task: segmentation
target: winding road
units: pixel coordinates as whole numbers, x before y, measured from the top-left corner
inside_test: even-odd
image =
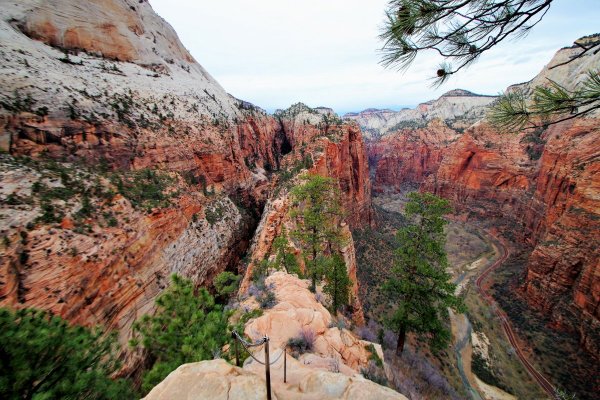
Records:
[[[488,232],[489,235],[494,238],[502,255],[497,260],[484,270],[482,274],[476,279],[476,286],[482,298],[491,306],[495,306],[497,315],[500,319],[503,329],[510,343],[514,349],[521,362],[532,377],[549,396],[553,399],[557,399],[555,390],[551,383],[540,373],[533,367],[524,354],[518,343],[516,336],[511,326],[507,315],[498,306],[491,295],[487,290],[483,284],[492,271],[504,263],[510,254],[507,248],[499,238]]]

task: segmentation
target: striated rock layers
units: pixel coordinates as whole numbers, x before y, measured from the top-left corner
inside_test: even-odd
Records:
[[[122,343],[127,340],[132,322],[143,313],[151,311],[155,298],[169,281],[168,275],[177,272],[193,279],[198,285],[209,285],[214,275],[228,267],[233,269],[249,242],[255,222],[242,207],[259,214],[270,188],[263,167],[276,164],[278,153],[275,136],[280,129],[278,123],[259,109],[229,96],[185,51],[172,30],[144,2],[98,1],[82,7],[79,2],[45,2],[25,1],[3,7],[0,22],[1,78],[0,146],[13,155],[66,161],[70,172],[64,171],[62,186],[48,177],[51,171],[6,163],[2,164],[2,231],[6,247],[0,259],[0,300],[3,305],[42,307],[85,326],[99,324],[120,330]],[[143,211],[121,195],[114,196],[120,178],[127,170],[163,169],[174,183],[168,204]],[[33,196],[35,184],[41,183],[68,192],[68,181],[84,175],[85,196],[47,204]],[[90,215],[75,229],[73,224],[87,197],[92,207],[110,216],[102,223]],[[65,215],[60,225],[38,216],[49,206]],[[91,196],[94,186],[114,195],[107,200]],[[7,195],[26,200],[17,206],[6,201]],[[160,36],[151,47],[145,35]],[[208,223],[209,211],[219,216]],[[106,36],[101,25],[117,37]],[[80,51],[64,53],[58,47]],[[100,170],[108,170],[111,175],[101,175]]]
[[[360,324],[365,321],[358,293],[358,281],[355,276],[357,266],[354,247],[350,228],[372,224],[371,191],[366,153],[360,130],[355,124],[342,123],[339,119],[335,123],[322,120],[315,125],[309,123],[309,118],[316,116],[314,110],[308,111],[305,105],[301,105],[302,110],[298,111],[299,104],[287,110],[287,115],[278,114],[287,137],[294,138],[312,137],[312,141],[306,142],[288,155],[282,162],[290,176],[286,182],[281,175],[278,180],[276,189],[266,205],[248,253],[250,261],[245,272],[240,291],[245,293],[250,285],[254,268],[264,259],[274,258],[272,246],[275,238],[286,228],[288,234],[296,228],[290,216],[290,208],[289,189],[294,185],[299,183],[298,176],[303,173],[319,174],[337,179],[342,198],[342,203],[345,213],[345,220],[340,228],[346,239],[346,244],[342,250],[349,276],[353,282],[352,291],[352,308],[355,322]],[[303,263],[299,250],[296,250],[298,260]],[[296,132],[304,132],[301,137]],[[295,115],[289,114],[295,110]]]
[[[532,305],[551,315],[557,326],[579,332],[582,345],[593,354],[600,354],[599,322],[600,276],[598,261],[600,218],[600,184],[598,176],[600,150],[597,139],[600,120],[591,118],[550,127],[541,137],[545,144],[539,160],[531,160],[522,136],[499,137],[485,126],[473,127],[472,136],[482,135],[479,139],[469,135],[463,136],[445,156],[437,172],[425,181],[423,188],[452,200],[458,212],[468,212],[475,216],[495,219],[505,235],[517,241],[524,241],[533,248],[527,264],[527,273],[524,285],[525,296]],[[490,147],[481,138],[494,141],[502,139],[502,145]]]
[[[550,315],[556,326],[578,332],[583,346],[593,354],[600,356],[600,270],[598,262],[600,258],[600,174],[600,115],[594,113],[546,128],[500,135],[483,120],[464,130],[456,128],[456,123],[464,118],[459,114],[437,120],[427,121],[425,126],[400,129],[393,133],[385,133],[367,144],[374,191],[399,190],[406,185],[417,186],[452,200],[457,212],[496,222],[504,234],[533,248],[527,264],[527,272],[523,287],[525,296],[532,305]],[[583,78],[588,70],[600,62],[600,55],[590,55],[558,68],[543,70],[534,80],[522,86],[526,91],[551,79],[572,88]],[[559,51],[549,65],[554,65],[566,60],[577,50],[568,48]],[[472,123],[467,116],[465,124]]]
[[[448,146],[459,138],[460,134],[440,121],[436,120],[429,123],[426,127],[402,131],[402,134],[384,136],[379,140],[367,142],[369,162],[372,173],[373,191],[381,193],[388,191],[401,191],[404,187],[421,183],[430,175],[436,173]]]
[[[371,198],[371,184],[366,150],[361,130],[356,124],[343,121],[328,108],[318,108],[312,109],[301,103],[297,103],[286,110],[276,112],[275,117],[279,120],[288,145],[296,149],[287,160],[288,164],[308,159],[308,163],[304,162],[304,166],[308,167],[311,172],[334,178],[338,181],[342,197],[342,204],[346,212],[346,219],[352,228],[366,223],[370,224],[372,219]]]
[[[209,285],[215,275],[227,268],[236,271],[279,175],[297,173],[296,164],[309,158],[315,170],[338,179],[350,226],[370,223],[370,185],[366,155],[359,127],[343,122],[328,109],[309,109],[306,123],[297,120],[293,110],[272,117],[259,108],[230,96],[186,51],[171,28],[144,1],[112,0],[86,2],[26,0],[3,5],[0,11],[0,148],[11,155],[0,160],[0,230],[4,240],[0,263],[0,305],[46,308],[77,323],[120,329],[122,343],[127,341],[133,320],[152,309],[155,298],[168,283],[168,275],[176,272],[193,279],[197,285]],[[161,195],[169,200],[146,208],[133,203],[137,192],[121,195],[124,177],[148,170],[162,170],[170,186]],[[66,197],[74,178],[82,188]],[[36,167],[25,156],[44,161]],[[50,193],[65,198],[43,198]],[[40,186],[48,190],[40,195]],[[132,175],[134,180],[146,175]],[[153,190],[142,185],[139,190]]]

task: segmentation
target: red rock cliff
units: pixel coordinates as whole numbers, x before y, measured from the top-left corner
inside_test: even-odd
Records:
[[[314,167],[339,180],[351,224],[370,223],[370,186],[365,153],[359,129],[348,125],[337,129],[335,144],[323,139],[330,130],[317,120],[291,126],[291,120],[273,117],[248,103],[233,98],[189,56],[169,26],[153,13],[147,2],[91,1],[88,8],[75,1],[47,2],[24,1],[7,5],[0,11],[0,86],[0,148],[14,156],[26,156],[46,160],[40,163],[9,157],[0,159],[1,233],[6,238],[0,260],[0,305],[42,307],[84,325],[102,324],[120,330],[123,344],[128,338],[132,321],[152,309],[155,297],[163,290],[171,273],[181,273],[200,285],[211,284],[213,276],[227,268],[234,269],[247,247],[273,185],[274,172],[304,157],[299,150],[304,146],[308,155],[324,140]],[[162,171],[170,180],[168,203],[145,210],[119,194],[113,178],[148,169]],[[65,215],[61,222],[45,222],[39,219],[44,205],[32,188],[37,181],[64,190],[60,170],[86,188],[92,208],[99,211],[73,226],[85,200],[81,194],[51,201],[54,208]],[[101,189],[105,195],[96,195],[93,188]],[[6,201],[12,195],[19,201]]]
[[[361,132],[358,126],[352,123],[342,123],[341,119],[330,123],[314,110],[300,104],[277,114],[287,142],[291,143],[289,153],[281,160],[282,168],[295,175],[291,179],[305,172],[315,173],[337,179],[342,199],[342,205],[346,214],[342,229],[349,243],[342,251],[350,277],[353,282],[352,293],[352,302],[355,323],[364,323],[364,317],[358,293],[358,281],[356,277],[357,266],[350,228],[372,224],[371,190],[366,152]],[[286,225],[288,233],[293,230],[294,226],[289,214],[289,199],[288,194],[289,182],[276,182],[277,188],[266,206],[249,251],[250,261],[245,273],[241,291],[245,292],[250,285],[253,269],[260,261],[270,256],[274,239],[281,233],[282,227]]]
[[[600,202],[600,165],[599,118],[597,114],[551,126],[545,130],[519,132],[515,134],[499,134],[484,122],[477,123],[462,134],[462,129],[451,129],[460,115],[443,122],[427,121],[425,128],[406,128],[369,142],[368,150],[375,191],[400,190],[405,184],[416,184],[426,190],[452,200],[457,212],[496,222],[510,238],[525,242],[533,248],[526,267],[527,273],[523,286],[525,295],[531,305],[551,315],[556,326],[579,332],[583,347],[600,357],[600,252]],[[527,87],[541,84],[548,78],[569,85],[575,84],[589,68],[598,63],[598,55],[586,57],[570,64],[564,69],[545,69]],[[565,49],[558,52],[550,65],[563,61],[576,50]]]

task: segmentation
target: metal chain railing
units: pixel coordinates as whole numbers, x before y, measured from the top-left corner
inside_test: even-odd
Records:
[[[233,331],[232,336],[234,340],[234,345],[236,362],[236,366],[240,367],[240,361],[238,343],[239,342],[249,355],[253,359],[260,364],[265,366],[265,372],[267,395],[267,400],[271,400],[271,389],[270,370],[270,366],[278,362],[282,355],[284,356],[284,383],[288,382],[287,381],[287,346],[284,344],[278,357],[274,360],[270,362],[269,345],[270,338],[266,336],[254,343],[249,342],[244,339],[235,331]],[[262,346],[264,344],[265,356],[264,362],[256,358],[249,348]]]

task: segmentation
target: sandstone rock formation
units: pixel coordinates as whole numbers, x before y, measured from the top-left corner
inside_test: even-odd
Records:
[[[152,310],[154,299],[168,283],[170,274],[177,273],[193,278],[199,284],[210,285],[213,275],[237,260],[248,243],[248,221],[226,194],[215,194],[209,200],[200,193],[193,192],[174,198],[168,208],[155,209],[150,213],[134,208],[129,201],[117,194],[103,210],[117,217],[120,222],[112,227],[102,226],[98,220],[89,220],[81,225],[90,229],[85,231],[74,229],[72,220],[65,218],[62,224],[45,224],[35,221],[41,212],[38,205],[2,206],[2,232],[8,243],[0,259],[0,296],[3,305],[24,306],[48,309],[76,323],[87,325],[100,324],[119,329],[123,341],[127,340],[132,322],[141,315]],[[31,192],[31,187],[39,178],[39,173],[22,166],[1,162],[0,167],[0,193],[5,197],[14,194],[24,196]],[[219,208],[220,218],[211,224],[203,217],[207,210]],[[67,203],[62,208],[69,208]]]
[[[277,304],[272,308],[264,311],[263,315],[247,323],[245,329],[246,335],[254,340],[258,340],[266,335],[270,338],[271,348],[276,349],[282,348],[290,338],[297,337],[303,329],[315,334],[315,342],[313,354],[332,361],[337,357],[341,363],[355,372],[368,365],[370,353],[366,348],[370,343],[359,339],[351,332],[345,328],[331,327],[333,319],[328,310],[316,300],[315,295],[308,290],[309,282],[282,272],[275,272],[266,279],[266,284],[272,286],[277,299]],[[381,359],[383,356],[380,345],[374,344]]]
[[[135,62],[143,65],[162,64],[166,61],[172,63],[176,61],[194,62],[192,57],[179,41],[175,32],[164,20],[154,13],[147,1],[117,0],[92,0],[84,4],[69,1],[65,2],[53,0],[42,3],[34,1],[21,2],[21,7],[15,7],[11,12],[14,16],[11,24],[32,38],[55,47],[71,50],[80,50],[112,59]],[[10,3],[6,7],[13,8]]]
[[[276,237],[282,233],[284,226],[289,235],[296,227],[290,216],[290,204],[289,193],[285,187],[279,196],[269,199],[265,207],[259,224],[248,252],[250,262],[246,268],[240,288],[240,293],[246,293],[251,284],[252,277],[254,270],[263,259],[274,259],[272,246]],[[358,293],[357,264],[350,226],[346,222],[342,222],[340,229],[346,244],[341,250],[348,271],[348,275],[353,283],[351,289],[353,316],[353,321],[359,324],[364,323],[364,314]],[[343,204],[351,204],[350,210],[358,210],[356,214],[347,219],[355,223],[355,227],[361,224],[369,224],[371,220],[370,185],[366,185],[366,189],[370,197],[364,197],[364,191],[360,196],[356,197],[349,195],[348,188],[342,186]],[[332,171],[326,168],[332,165],[321,160],[330,159],[327,152],[322,152],[318,162],[311,168],[311,173],[318,173],[328,177],[340,171],[338,167]],[[366,164],[361,162],[361,171],[357,173],[350,169],[350,173],[366,175]],[[296,257],[300,264],[304,264],[299,249],[296,249]],[[332,158],[334,166],[339,165],[339,159]],[[301,170],[299,173],[308,172],[307,170]],[[292,184],[298,183],[296,178]],[[336,144],[332,148],[337,149]],[[362,198],[364,203],[359,202]]]
[[[271,362],[270,372],[273,399],[405,399],[404,395],[365,379],[360,374],[362,368],[368,366],[372,357],[371,350],[377,351],[377,357],[383,360],[383,353],[380,345],[358,339],[351,331],[332,325],[333,317],[308,288],[309,282],[279,270],[267,277],[265,283],[275,293],[277,304],[246,324],[244,333],[253,342],[268,336]],[[215,360],[183,365],[173,372],[147,395],[148,400],[183,398],[215,399],[266,398],[265,366],[250,357],[244,361],[243,368],[235,367],[223,360]],[[284,353],[284,348],[290,338],[297,337],[302,329],[314,333],[314,348],[308,353],[301,354],[296,360],[288,350]],[[255,358],[265,361],[263,346],[251,349]],[[258,305],[250,296],[240,306],[248,310]],[[283,382],[284,372],[284,360],[286,356],[286,383]]]
[[[333,317],[308,288],[309,282],[280,271],[268,276],[265,283],[275,293],[277,304],[246,324],[244,333],[253,342],[268,336],[271,362],[270,373],[273,398],[278,399],[406,399],[402,395],[390,389],[371,382],[360,375],[361,369],[368,366],[372,357],[371,348],[383,361],[383,353],[380,345],[358,339],[351,331],[332,325]],[[146,399],[200,398],[247,399],[266,397],[264,365],[249,357],[244,362],[243,368],[235,367],[222,360],[215,360],[183,365],[173,372],[150,392]],[[302,329],[314,333],[314,348],[295,359],[289,349],[284,353],[284,348],[290,338],[297,337]],[[265,361],[263,346],[250,349],[258,360]],[[250,309],[258,306],[253,297],[244,300],[241,306]],[[283,383],[284,371],[284,357],[286,357],[287,382]]]
[[[342,122],[330,109],[303,107],[309,121],[304,124],[295,110],[273,117],[259,108],[231,96],[189,55],[170,26],[153,12],[148,3],[128,0],[91,1],[84,6],[79,1],[27,1],[5,4],[0,11],[0,148],[15,157],[26,156],[47,161],[60,160],[58,168],[80,177],[86,191],[92,193],[96,185],[107,193],[118,191],[115,179],[132,171],[160,169],[172,180],[168,205],[146,210],[135,207],[127,198],[117,195],[107,200],[92,194],[91,202],[100,215],[84,221],[84,232],[72,222],[85,201],[82,194],[65,201],[56,199],[52,205],[66,215],[62,223],[46,223],[38,219],[44,206],[31,188],[40,180],[46,185],[64,190],[58,171],[43,167],[32,168],[9,156],[1,161],[0,187],[1,235],[6,238],[0,261],[0,305],[44,307],[77,323],[120,329],[123,344],[128,339],[131,323],[142,314],[152,310],[154,299],[168,283],[168,275],[176,272],[193,279],[197,285],[209,285],[215,275],[225,269],[235,270],[248,245],[279,173],[293,169],[298,162],[309,157],[321,173],[338,178],[351,226],[370,222],[370,186],[366,156],[359,128]],[[108,226],[103,214],[115,217],[114,226]],[[6,200],[12,195],[21,200],[16,205]]]
[[[342,194],[342,203],[347,215],[346,219],[352,227],[371,222],[371,186],[365,146],[360,128],[354,123],[345,123],[328,108],[312,109],[303,104],[299,103],[286,110],[276,112],[275,116],[280,121],[282,129],[290,146],[299,150],[294,152],[288,162],[297,162],[309,156],[311,165],[310,172],[334,178],[338,181],[340,190]]]
[[[401,191],[408,185],[421,184],[430,175],[435,173],[439,167],[447,148],[460,137],[459,133],[450,128],[441,121],[436,120],[429,123],[426,127],[401,131],[402,134],[384,136],[379,140],[367,142],[369,164],[373,172],[373,191],[380,193],[388,191]]]
[[[117,196],[108,202],[94,197],[92,203],[118,219],[114,227],[101,226],[97,221],[86,221],[88,232],[74,232],[72,218],[81,206],[81,197],[72,204],[54,203],[68,214],[61,227],[37,222],[41,206],[36,200],[16,207],[3,202],[1,231],[8,245],[0,260],[0,302],[16,306],[32,306],[46,308],[77,323],[92,325],[101,324],[118,329],[125,344],[132,321],[152,309],[155,296],[168,284],[168,275],[177,272],[192,278],[198,284],[209,284],[216,273],[234,265],[250,241],[253,224],[231,200],[259,209],[266,199],[269,183],[261,167],[276,164],[275,137],[279,124],[259,109],[231,97],[185,51],[170,27],[151,11],[149,4],[120,1],[92,2],[84,8],[79,2],[44,2],[26,1],[3,6],[0,19],[1,75],[0,146],[15,156],[24,155],[69,161],[73,174],[88,175],[87,189],[95,179],[107,190],[114,190],[107,178],[96,173],[103,168],[116,172],[159,168],[169,173],[179,191],[167,207],[145,212],[134,208],[128,200]],[[29,198],[33,184],[49,172],[3,162],[1,194]],[[221,220],[209,224],[205,218],[206,210],[218,207]],[[189,177],[190,185],[183,184],[181,176]],[[147,36],[159,36],[154,45]],[[62,48],[80,51],[64,54]],[[19,241],[19,236],[28,233],[28,239]],[[55,185],[44,177],[46,185]],[[93,165],[105,167],[88,170]]]
[[[222,360],[212,360],[191,364],[185,364],[172,373],[146,396],[145,400],[198,399],[221,399],[225,400],[246,399],[266,399],[264,371],[235,367]],[[288,384],[283,384],[282,367],[282,359],[274,365],[271,379],[273,399],[301,399],[305,400],[336,399],[360,400],[369,398],[387,400],[395,399],[400,400],[407,398],[388,388],[378,385],[359,376],[351,377],[342,374],[311,369],[288,356]]]
[[[543,129],[504,134],[497,133],[485,120],[471,124],[485,113],[485,107],[493,98],[485,98],[488,102],[476,105],[465,103],[463,108],[455,107],[456,113],[446,106],[437,111],[441,99],[429,104],[428,113],[442,117],[439,121],[412,117],[394,132],[389,132],[388,125],[378,116],[370,126],[368,115],[351,117],[355,119],[367,118],[366,122],[360,122],[364,129],[374,126],[381,133],[367,144],[374,191],[381,192],[388,190],[399,191],[408,186],[430,191],[452,200],[457,212],[495,222],[507,236],[533,247],[527,266],[527,276],[524,283],[525,295],[531,304],[551,315],[556,326],[578,332],[583,346],[596,356],[600,355],[599,315],[600,305],[600,269],[598,264],[600,243],[598,224],[600,217],[600,182],[598,172],[600,151],[599,138],[600,114],[592,114]],[[550,79],[573,89],[584,77],[585,73],[600,62],[599,54],[586,56],[560,68],[548,68],[569,59],[577,49],[567,48],[559,51],[547,67],[529,83],[520,85],[527,92]],[[410,112],[416,114],[420,107]]]

